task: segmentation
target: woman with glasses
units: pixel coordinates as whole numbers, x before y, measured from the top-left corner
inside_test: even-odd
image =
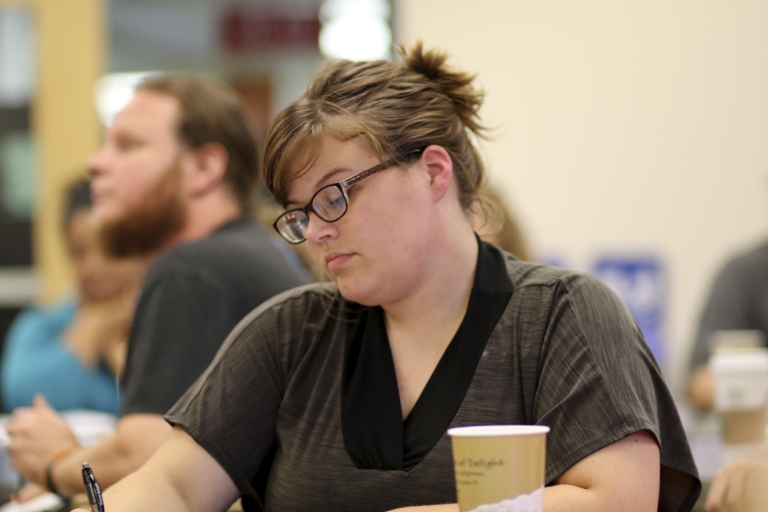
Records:
[[[318,69],[304,96],[280,113],[269,131],[264,152],[264,181],[286,210],[274,223],[276,231],[290,243],[306,243],[315,262],[330,276],[330,283],[299,288],[278,296],[254,311],[234,330],[210,368],[167,415],[175,433],[145,467],[106,493],[106,510],[223,510],[241,494],[246,510],[293,511],[382,511],[413,507],[415,511],[457,511],[451,447],[445,432],[451,426],[478,424],[549,424],[544,510],[627,511],[690,510],[698,495],[700,484],[672,399],[639,330],[617,298],[596,279],[574,272],[521,261],[478,239],[471,226],[484,169],[472,140],[483,134],[478,115],[482,97],[470,75],[447,67],[445,55],[416,46],[399,63],[327,61]]]

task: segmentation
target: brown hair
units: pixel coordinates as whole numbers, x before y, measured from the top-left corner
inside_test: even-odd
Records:
[[[448,68],[446,54],[435,50],[423,50],[420,41],[409,51],[399,46],[403,61],[398,63],[383,61],[353,62],[342,60],[327,60],[317,69],[304,95],[281,112],[274,121],[266,137],[263,165],[265,183],[280,204],[285,204],[288,187],[297,174],[289,172],[288,168],[297,157],[302,158],[299,173],[306,171],[317,157],[321,136],[326,133],[342,141],[360,136],[366,147],[380,156],[404,160],[409,150],[423,148],[431,144],[442,146],[450,155],[457,175],[460,202],[466,212],[470,212],[485,174],[483,164],[471,140],[472,136],[483,137],[484,128],[480,122],[478,113],[484,94],[472,86],[475,76]]]
[[[228,86],[199,76],[179,74],[158,74],[145,79],[137,86],[136,91],[150,91],[170,95],[179,101],[179,114],[177,122],[177,135],[180,142],[191,149],[197,149],[209,143],[217,143],[224,147],[228,155],[228,162],[223,181],[229,184],[231,190],[244,212],[251,211],[255,188],[259,174],[256,144],[247,123],[240,101],[234,92]]]

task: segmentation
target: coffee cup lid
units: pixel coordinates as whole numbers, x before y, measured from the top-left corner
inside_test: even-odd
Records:
[[[448,435],[454,437],[488,437],[511,436],[539,435],[546,434],[550,431],[550,427],[541,425],[476,425],[472,426],[455,427],[448,430]]]

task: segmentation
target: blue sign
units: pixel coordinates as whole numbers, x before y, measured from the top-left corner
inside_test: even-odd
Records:
[[[619,297],[624,303],[642,331],[647,343],[660,366],[664,359],[663,325],[666,288],[665,280],[661,265],[657,259],[650,257],[607,257],[598,259],[593,268],[593,274],[609,286]]]

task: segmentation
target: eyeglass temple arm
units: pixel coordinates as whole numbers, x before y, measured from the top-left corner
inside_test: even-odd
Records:
[[[341,184],[347,187],[352,185],[378,172],[397,165],[399,160],[398,158],[392,158],[346,180],[342,181]],[[409,152],[404,156],[409,157],[423,152],[425,148],[420,148]]]

